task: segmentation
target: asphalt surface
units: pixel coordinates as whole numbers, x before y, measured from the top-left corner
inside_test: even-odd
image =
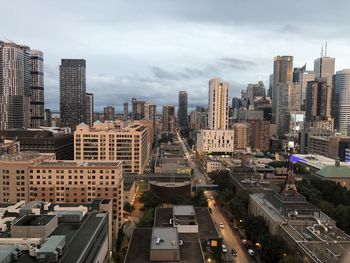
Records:
[[[208,204],[212,211],[211,215],[220,235],[221,235],[223,239],[223,243],[226,245],[228,252],[225,256],[227,262],[248,263],[252,262],[256,262],[256,260],[248,255],[245,246],[241,244],[241,239],[239,235],[230,225],[229,221],[218,207],[219,206],[214,205],[216,201],[215,201],[214,197],[210,191],[206,191],[206,195],[208,199]],[[193,169],[193,175],[196,180],[196,184],[207,184],[209,181],[207,176],[198,169],[197,165],[192,158],[187,144],[180,134],[177,133],[179,141],[186,157],[191,164],[191,166]],[[231,251],[233,249],[235,249],[237,253],[237,257],[232,256]],[[224,224],[224,228],[220,228],[219,226],[220,222]]]

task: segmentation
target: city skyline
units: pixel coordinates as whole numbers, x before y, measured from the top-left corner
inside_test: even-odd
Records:
[[[5,4],[10,11],[2,15],[4,19],[26,19],[29,28],[44,21],[50,21],[42,26],[40,34],[23,34],[23,28],[15,23],[0,27],[3,40],[9,39],[19,44],[24,44],[43,51],[45,58],[45,101],[47,109],[58,110],[58,67],[62,58],[81,58],[87,60],[87,89],[95,94],[96,110],[101,111],[105,105],[113,105],[120,112],[124,101],[131,101],[132,96],[160,105],[175,104],[178,91],[186,89],[189,94],[189,108],[198,105],[206,105],[207,81],[217,75],[231,84],[230,95],[235,96],[250,83],[262,80],[266,87],[273,67],[272,62],[274,55],[294,55],[294,66],[299,67],[307,63],[307,69],[312,71],[314,59],[319,57],[322,44],[328,41],[328,55],[336,58],[336,71],[350,67],[346,60],[350,53],[346,46],[346,32],[349,22],[343,18],[349,4],[345,1],[337,6],[319,2],[318,12],[314,12],[315,0],[303,4],[303,9],[291,3],[279,8],[276,1],[269,1],[262,6],[255,2],[256,9],[245,3],[225,1],[219,6],[209,2],[199,5],[197,1],[185,5],[181,0],[174,3],[166,1],[139,2],[137,8],[131,3],[113,3],[108,1],[104,4],[75,2],[66,10],[66,1],[49,5],[43,1],[38,2],[42,11],[42,16],[27,18],[38,7],[13,1]],[[209,15],[215,6],[220,16]],[[327,12],[335,12],[337,16],[327,16]],[[23,8],[24,11],[13,13],[11,11]],[[282,7],[291,11],[287,13],[282,11]],[[253,48],[258,42],[261,48]],[[299,41],[304,45],[295,45]],[[262,14],[265,19],[259,19]]]

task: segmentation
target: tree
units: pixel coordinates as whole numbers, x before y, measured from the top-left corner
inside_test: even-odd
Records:
[[[193,199],[193,205],[196,207],[208,207],[208,203],[207,199],[204,194],[203,191],[204,190],[198,190],[196,194]]]
[[[130,213],[132,212],[134,208],[133,205],[132,206],[129,202],[125,202],[124,205],[123,210]]]
[[[255,243],[257,242],[261,243],[262,241],[269,232],[268,231],[268,227],[265,220],[262,216],[248,216],[246,220],[245,221],[245,230],[247,237]]]
[[[138,223],[137,222],[137,227],[141,227],[148,228],[153,226],[154,216],[154,210],[153,208],[149,208],[145,210],[142,217]]]
[[[266,235],[264,239],[262,240],[261,259],[265,262],[279,262],[284,256],[284,255],[288,253],[289,249],[286,243],[282,237],[275,235]]]
[[[158,195],[151,191],[147,191],[143,193],[140,198],[140,201],[144,204],[143,209],[154,208],[160,205],[160,198]]]

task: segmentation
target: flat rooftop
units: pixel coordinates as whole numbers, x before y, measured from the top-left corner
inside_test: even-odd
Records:
[[[39,164],[38,164],[34,166],[43,167],[75,167],[79,168],[90,167],[106,167],[104,166],[113,167],[118,166],[122,163],[119,161],[97,161],[93,162],[89,161],[77,161],[63,160],[65,161],[59,160],[56,160],[52,161],[45,161]]]
[[[152,230],[151,245],[151,249],[161,250],[164,249],[166,250],[171,249],[171,250],[175,249],[179,249],[178,239],[179,241],[178,235],[177,228],[173,227],[154,227]],[[158,243],[157,240],[161,240]]]
[[[40,157],[41,156],[46,156],[55,155],[53,154],[42,154],[38,152],[27,151],[24,151],[14,154],[1,155],[0,157],[0,161],[5,161],[16,162],[16,161],[20,162],[33,160]]]
[[[176,216],[195,216],[195,211],[193,206],[189,205],[175,205],[177,206],[173,206],[173,215]]]
[[[23,217],[14,224],[14,226],[41,226],[46,225],[57,216],[55,215],[28,215]]]

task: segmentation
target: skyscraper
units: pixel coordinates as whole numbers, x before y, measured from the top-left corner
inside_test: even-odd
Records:
[[[316,79],[307,83],[306,102],[306,121],[323,120],[330,118],[330,112],[331,106],[330,104],[331,90],[327,84],[326,78],[316,78]]]
[[[314,67],[315,77],[318,78],[326,78],[327,83],[329,87],[332,87],[332,77],[335,71],[335,58],[327,57],[328,56],[323,56],[319,58],[317,58],[314,62]]]
[[[111,106],[106,106],[108,107],[104,107],[104,119],[107,121],[114,121],[115,117],[115,108]]]
[[[25,128],[30,126],[30,95],[31,71],[30,48],[26,46],[16,44],[12,42],[4,42],[0,41],[0,129],[4,130],[14,128]]]
[[[188,95],[186,91],[180,91],[179,93],[178,116],[179,128],[187,128],[188,126]]]
[[[209,81],[209,100],[208,104],[209,108],[208,121],[209,125],[209,129],[216,130],[222,130],[220,129],[226,130],[228,127],[228,117],[229,105],[228,101],[229,93],[229,84],[226,82],[220,82],[220,78],[214,78]]]
[[[301,104],[301,110],[305,110],[306,104],[305,106],[306,100],[306,96],[307,82],[312,81],[315,79],[315,72],[313,71],[307,71],[306,69],[306,65],[302,66],[304,67],[296,68],[294,68],[293,75],[293,82],[296,83],[300,83],[301,89],[301,98],[300,96]]]
[[[123,118],[125,122],[128,118],[129,113],[128,108],[128,102],[124,102],[123,107]]]
[[[30,128],[37,128],[44,125],[44,79],[43,52],[36,50],[30,50],[31,67],[30,72],[31,77],[30,88],[31,95],[30,104]]]
[[[92,93],[86,93],[86,124],[92,127],[94,120],[94,94]]]
[[[86,61],[83,59],[62,59],[60,67],[60,107],[61,127],[70,127],[74,131],[77,125],[82,122],[86,123]]]
[[[247,93],[246,92],[250,105],[253,105],[255,96],[256,97],[261,97],[265,96],[265,92],[266,94],[264,83],[261,81],[257,82],[259,83],[253,84],[248,84],[246,91]]]
[[[334,87],[333,91],[335,92],[334,97],[335,97],[334,102],[335,105],[334,108],[335,127],[342,133],[349,136],[350,134],[350,69],[345,69],[337,72],[334,76],[333,83]]]
[[[132,119],[135,120],[139,120],[144,119],[145,115],[145,101],[139,101],[135,98],[132,98]]]
[[[163,105],[162,123],[162,131],[167,132],[174,132],[175,130],[175,106],[173,105],[165,105],[164,107]]]
[[[280,83],[292,82],[293,78],[293,56],[276,56],[274,59],[273,85],[272,92],[272,114],[276,117],[273,119],[277,121],[277,114],[276,107],[277,101],[278,99],[276,95],[276,91]]]

